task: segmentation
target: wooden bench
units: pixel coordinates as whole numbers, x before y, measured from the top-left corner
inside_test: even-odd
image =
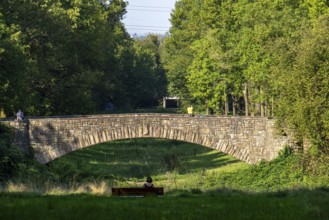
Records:
[[[112,188],[112,195],[115,196],[120,196],[133,197],[137,197],[154,196],[163,196],[164,194],[164,189],[163,187],[145,188],[130,188],[126,187],[128,188]]]

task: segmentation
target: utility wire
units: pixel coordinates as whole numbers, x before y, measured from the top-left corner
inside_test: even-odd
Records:
[[[150,29],[136,28],[127,28],[130,30],[137,30],[142,31],[140,30],[153,31],[158,31],[165,32],[169,30],[164,30],[154,29]]]
[[[129,10],[136,11],[144,11],[157,12],[167,12],[165,13],[172,12],[168,10],[168,11],[159,10],[155,10],[141,9],[128,9],[129,12]]]
[[[126,29],[133,30],[145,30],[160,31],[169,31],[170,27],[166,27],[154,26],[150,26],[134,25],[125,25]]]
[[[144,8],[154,8],[169,9],[173,9],[169,7],[165,7],[151,6],[142,6],[132,5],[128,5],[128,9],[130,7],[134,7],[141,8],[139,7]]]
[[[138,27],[145,27],[158,28],[169,28],[171,27],[157,26],[152,26],[138,25],[126,25],[124,26]]]
[[[127,9],[128,13],[130,11],[150,12],[161,12],[168,13],[172,12],[172,9],[174,8],[168,7],[155,6],[137,5],[128,5]],[[165,32],[169,31],[170,27],[155,26],[137,25],[127,25],[129,24],[125,25],[126,29],[132,30],[143,31],[152,31]]]
[[[156,30],[152,28],[126,28],[128,29],[141,30],[147,30],[151,29]],[[162,31],[166,31],[169,29],[155,29],[157,30]]]

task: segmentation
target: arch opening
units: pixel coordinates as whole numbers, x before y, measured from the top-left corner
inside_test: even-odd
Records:
[[[209,172],[215,172],[225,166],[232,164],[246,164],[237,159],[218,151],[203,146],[182,141],[153,138],[137,138],[133,139],[126,139],[107,142],[87,147],[83,149],[77,150],[48,163],[51,170],[65,178],[65,172],[69,173],[69,169],[78,171],[76,178],[81,178],[88,175],[88,178],[121,179],[131,180],[132,179],[142,179],[147,176],[154,176],[158,179],[163,179],[174,178],[173,175],[188,176],[196,173]]]

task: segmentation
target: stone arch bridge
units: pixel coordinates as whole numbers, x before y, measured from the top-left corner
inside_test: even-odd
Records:
[[[100,143],[121,139],[136,138],[159,138],[183,141],[197,144],[223,152],[250,164],[254,164],[262,160],[271,160],[275,158],[280,150],[287,144],[291,143],[289,137],[278,135],[275,128],[274,121],[263,117],[247,117],[199,116],[191,117],[186,115],[170,114],[109,114],[107,115],[73,116],[53,117],[31,117],[22,122],[3,120],[1,121],[16,128],[15,142],[22,150],[27,150],[28,146],[32,146],[34,150],[36,160],[42,163],[46,163],[73,151]]]

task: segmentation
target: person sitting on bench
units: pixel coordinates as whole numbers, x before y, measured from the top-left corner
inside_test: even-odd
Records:
[[[144,182],[144,188],[154,188],[154,186],[152,182],[152,178],[151,177],[147,177],[146,182],[145,184]]]

